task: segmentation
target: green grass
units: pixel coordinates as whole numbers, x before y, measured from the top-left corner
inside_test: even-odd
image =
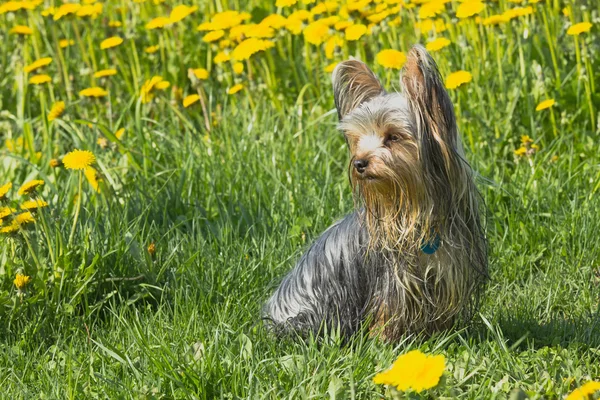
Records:
[[[565,23],[597,18],[598,1],[588,1],[588,8],[574,7],[570,20],[561,15],[562,2],[548,0],[537,5],[533,15],[501,28],[453,24],[445,34],[454,44],[436,55],[443,75],[462,68],[473,72],[473,81],[451,93],[469,160],[479,175],[478,184],[486,204],[491,279],[473,324],[428,338],[412,336],[392,345],[359,334],[347,345],[333,334],[321,340],[277,340],[266,332],[260,320],[260,307],[313,239],[354,207],[347,177],[348,150],[336,122],[325,57],[299,37],[283,34],[275,48],[248,61],[255,75],[240,78],[209,63],[213,53],[182,25],[160,33],[143,31],[143,23],[169,9],[148,2],[122,14],[129,41],[109,53],[99,51],[98,42],[113,33],[102,18],[88,23],[43,23],[38,11],[18,16],[40,30],[29,42],[10,36],[0,53],[0,128],[4,146],[0,150],[0,185],[10,181],[15,185],[6,204],[18,206],[16,188],[29,179],[45,179],[40,196],[50,203],[24,231],[0,238],[0,398],[120,398],[279,399],[283,398],[378,399],[392,396],[388,389],[372,384],[373,375],[389,367],[398,355],[413,349],[446,355],[447,366],[443,384],[422,397],[476,399],[519,398],[519,389],[532,398],[561,398],[586,381],[600,379],[600,163],[598,119],[599,47],[597,27],[575,40],[565,34]],[[187,67],[211,68],[211,78],[203,88],[213,129],[208,133],[200,106],[184,109],[176,95],[159,94],[155,102],[142,106],[138,91],[145,80],[158,73],[189,94],[196,89],[187,79]],[[48,161],[78,147],[95,152],[103,190],[97,194],[84,182],[81,209],[72,244],[68,245],[78,190],[78,173],[48,166]],[[341,53],[363,56],[371,64],[380,46],[406,50],[410,44],[427,41],[408,25],[389,29],[376,40],[367,38],[364,45],[346,44]],[[115,64],[121,73],[109,83],[110,97],[98,100],[79,99],[76,92],[93,84],[87,72]],[[54,56],[54,86],[32,87],[20,72],[22,65],[44,55]],[[67,100],[66,116],[49,124],[44,116],[53,100]],[[522,135],[530,135],[541,148],[534,155],[515,156]],[[12,282],[18,270],[33,278],[24,295],[19,295]],[[247,9],[260,16],[275,9],[261,1],[251,1]],[[242,79],[248,88],[234,96],[225,96],[225,88]],[[556,107],[536,113],[535,105],[545,98],[557,98]],[[397,72],[373,67],[392,86],[397,86]],[[55,54],[58,38],[74,38],[76,45]],[[143,47],[159,42],[165,46],[158,55],[143,55]],[[204,12],[219,10],[222,2],[196,2]],[[104,150],[95,141],[104,135],[111,144]],[[7,16],[0,16],[0,27],[15,25]],[[124,126],[126,135],[118,141],[113,133]],[[408,22],[416,18],[412,10],[404,10]],[[157,246],[153,257],[146,249],[151,242]],[[24,143],[10,150],[8,139]],[[305,59],[298,48],[315,52]],[[203,19],[200,14],[189,24],[192,28]],[[512,6],[500,1],[501,10]]]

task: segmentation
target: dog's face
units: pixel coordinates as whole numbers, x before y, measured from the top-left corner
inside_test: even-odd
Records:
[[[423,47],[416,46],[409,52],[402,76],[403,93],[387,93],[373,72],[362,62],[355,60],[346,61],[339,64],[333,74],[333,82],[336,106],[340,120],[339,128],[344,133],[351,154],[349,170],[352,183],[357,192],[368,202],[368,197],[392,199],[396,203],[418,203],[422,205],[434,197],[444,197],[443,191],[452,182],[452,162],[458,151],[456,127],[453,109],[435,63]]]

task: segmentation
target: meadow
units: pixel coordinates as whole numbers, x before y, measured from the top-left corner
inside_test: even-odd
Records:
[[[390,0],[190,0],[186,3],[152,0],[63,3],[56,0],[25,0],[0,3],[0,285],[0,398],[269,399],[295,398],[364,399],[403,398],[520,399],[584,399],[598,388],[588,383],[600,380],[600,125],[600,72],[600,0],[403,1]],[[330,80],[335,64],[353,55],[369,64],[390,90],[400,90],[399,77],[406,53],[414,43],[425,44],[437,62],[453,101],[467,156],[478,175],[478,186],[485,201],[491,277],[479,312],[470,325],[430,337],[410,336],[395,344],[360,335],[345,344],[334,333],[322,339],[274,340],[260,321],[260,307],[305,248],[323,229],[354,208],[347,174],[348,150],[338,130]],[[403,392],[372,380],[402,354],[415,350],[444,357],[442,380],[430,390]]]

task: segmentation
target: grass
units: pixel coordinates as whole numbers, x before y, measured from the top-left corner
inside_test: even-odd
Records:
[[[338,133],[328,75],[321,70],[329,63],[319,51],[287,33],[270,52],[258,55],[246,64],[255,74],[236,77],[210,62],[215,50],[202,47],[197,53],[181,51],[196,48],[199,36],[187,35],[183,26],[145,36],[143,28],[127,32],[131,39],[113,52],[100,52],[98,42],[113,33],[104,31],[105,20],[57,23],[43,22],[38,11],[25,14],[40,31],[29,41],[10,37],[0,56],[5,74],[0,87],[2,109],[1,179],[15,185],[8,204],[16,205],[16,188],[29,179],[43,179],[46,183],[39,195],[51,204],[36,214],[36,223],[0,241],[0,382],[4,398],[269,398],[386,398],[393,393],[372,383],[373,375],[387,368],[398,355],[412,349],[444,354],[448,363],[443,384],[422,397],[475,399],[490,398],[561,398],[586,381],[600,379],[600,215],[597,111],[600,99],[593,89],[599,82],[597,32],[573,38],[564,34],[566,21],[558,1],[537,4],[533,15],[506,28],[482,27],[474,22],[450,27],[446,35],[456,45],[434,55],[444,75],[459,69],[473,71],[473,82],[451,92],[468,157],[479,175],[479,187],[486,202],[491,280],[474,324],[428,338],[412,336],[392,345],[360,335],[344,346],[334,333],[321,340],[275,340],[261,327],[260,307],[306,247],[329,225],[353,208],[346,170],[348,155],[343,137]],[[155,102],[141,105],[138,93],[145,79],[159,73],[189,93],[196,89],[187,79],[187,67],[209,66],[213,77],[202,89],[209,115],[199,108],[183,109],[176,94],[158,93]],[[78,173],[48,166],[49,160],[78,147],[94,151],[102,180],[99,194],[84,182],[74,240],[68,244],[79,191]],[[54,86],[34,88],[8,60],[13,56],[26,61],[48,54],[54,57]],[[97,70],[114,64],[123,72],[123,81],[109,80],[110,96],[100,100],[78,99],[77,92],[93,83],[79,68]],[[426,39],[406,27],[389,30],[381,40],[403,48]],[[148,3],[123,14],[124,25],[146,21],[168,9]],[[370,64],[379,45],[370,38],[363,47],[347,43],[341,53],[362,54]],[[57,99],[69,100],[65,117],[49,123],[43,115]],[[522,157],[514,155],[522,135],[530,135],[541,148]],[[572,6],[572,22],[591,19],[596,2],[590,0],[588,9]],[[33,278],[22,296],[12,283],[17,270]],[[225,89],[242,78],[248,87],[236,96],[225,96]],[[557,98],[557,106],[536,113],[535,104],[546,98]],[[156,55],[144,55],[142,49],[154,41],[166,46]],[[76,45],[54,53],[58,38],[74,38]],[[272,8],[256,0],[247,6],[258,16]],[[394,87],[398,73],[374,67]],[[202,12],[220,11],[220,3],[199,3]],[[303,59],[300,48],[313,49],[315,54]],[[95,140],[108,137],[110,145],[102,149]],[[120,127],[127,129],[121,140],[113,134]],[[1,16],[0,25],[11,26],[9,17]],[[155,242],[156,254],[146,251]],[[206,117],[213,126],[207,133]]]

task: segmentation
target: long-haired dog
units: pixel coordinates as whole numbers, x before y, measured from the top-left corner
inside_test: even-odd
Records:
[[[387,93],[374,73],[362,62],[351,60],[340,63],[333,72],[333,87],[340,129],[344,134],[351,154],[349,173],[355,197],[356,211],[331,226],[315,241],[265,305],[262,315],[276,332],[318,333],[324,327],[339,330],[345,337],[355,332],[368,320],[370,328],[390,341],[409,333],[431,333],[451,327],[457,319],[470,316],[476,307],[481,289],[487,278],[487,244],[480,216],[478,197],[471,168],[465,160],[457,129],[453,107],[434,61],[422,46],[415,46],[409,52],[402,76],[402,93]]]

